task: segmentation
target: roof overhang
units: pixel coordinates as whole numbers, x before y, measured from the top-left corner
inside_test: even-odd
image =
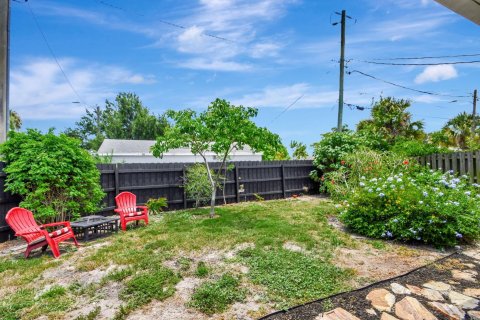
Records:
[[[480,25],[480,0],[434,0],[462,16],[479,25]]]

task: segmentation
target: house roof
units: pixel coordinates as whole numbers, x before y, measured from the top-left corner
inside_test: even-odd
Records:
[[[111,139],[104,139],[97,153],[100,154],[127,155],[146,155],[151,154],[150,148],[155,144],[156,140],[133,140]],[[176,149],[172,149],[165,154],[174,155],[193,155],[189,148],[178,148]],[[244,146],[243,150],[234,150],[231,154],[257,154],[261,155],[263,153],[254,153],[249,146]]]
[[[462,16],[479,25],[480,25],[480,0],[435,0],[441,4]]]

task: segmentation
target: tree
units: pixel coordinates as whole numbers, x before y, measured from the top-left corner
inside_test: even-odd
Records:
[[[19,131],[22,125],[22,121],[19,114],[15,111],[14,110],[10,110],[9,115],[9,129],[13,131]]]
[[[468,145],[473,141],[475,137],[474,132],[472,132],[473,119],[473,115],[463,112],[448,121],[442,129],[442,130],[450,140],[450,145],[455,146],[463,150],[468,149]],[[477,126],[475,132],[478,128],[480,117],[477,116],[476,120]]]
[[[292,155],[294,159],[300,160],[303,159],[307,159],[308,157],[307,147],[306,144],[300,142],[293,140],[295,141],[291,141],[290,146],[291,149],[293,149]]]
[[[233,105],[223,99],[217,99],[208,106],[207,110],[198,114],[190,109],[178,111],[169,110],[166,114],[172,120],[172,124],[166,128],[164,135],[159,136],[156,143],[152,148],[153,156],[162,157],[164,153],[171,149],[185,147],[190,148],[192,153],[201,157],[206,167],[211,190],[210,203],[210,216],[214,218],[214,212],[216,197],[216,193],[222,172],[232,151],[236,149],[243,149],[247,144],[255,152],[261,151],[265,146],[269,146],[273,149],[281,145],[280,137],[264,128],[258,127],[251,119],[257,116],[258,109]],[[214,170],[206,155],[210,152],[214,152],[220,163]]]
[[[91,155],[85,150],[81,148],[79,141],[62,134],[58,136],[53,133],[53,129],[44,134],[37,130],[30,129],[25,132],[10,132],[10,137],[4,144],[0,145],[0,151],[6,164],[4,171],[7,175],[5,183],[7,191],[22,196],[21,206],[33,211],[37,219],[43,222],[57,221],[63,221],[67,218],[76,218],[82,213],[91,213],[97,211],[99,204],[104,195],[100,185],[100,174]]]
[[[390,97],[382,98],[372,106],[371,119],[361,120],[357,126],[357,131],[369,134],[380,134],[387,142],[392,143],[397,139],[401,137],[411,139],[420,139],[425,137],[425,134],[423,130],[424,125],[422,121],[412,121],[412,114],[405,110],[411,106],[409,100],[397,99]]]
[[[106,99],[105,106],[103,109],[97,106],[92,110],[86,110],[86,114],[76,123],[76,127],[67,129],[64,134],[80,139],[84,148],[96,151],[105,138],[114,139],[145,140],[153,140],[164,132],[167,122],[164,116],[158,116],[151,114],[148,108],[144,106],[139,98],[136,94],[123,92],[118,94],[113,102]]]

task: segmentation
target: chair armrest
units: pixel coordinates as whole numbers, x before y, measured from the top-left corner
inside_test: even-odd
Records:
[[[123,213],[123,209],[117,209],[119,208],[115,209],[114,208],[114,212],[119,213]]]
[[[32,234],[36,234],[40,233],[44,234],[43,233],[42,231],[44,230],[39,230],[41,231],[24,232],[19,232],[15,233],[15,236],[24,236]]]
[[[38,227],[42,228],[58,226],[61,226],[59,225],[70,227],[70,223],[69,221],[65,221],[63,222],[59,222],[53,223],[43,224]]]

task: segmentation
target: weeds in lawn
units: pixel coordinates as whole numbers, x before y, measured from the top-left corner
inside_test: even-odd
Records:
[[[233,303],[244,299],[246,294],[245,290],[239,287],[240,283],[239,279],[230,274],[225,274],[217,281],[206,282],[196,289],[191,300],[190,305],[206,314],[211,315],[215,313],[224,311]]]
[[[293,305],[332,294],[341,291],[345,288],[344,282],[349,274],[347,271],[342,270],[328,262],[304,254],[283,249],[247,249],[239,253],[240,261],[244,263],[250,268],[248,274],[253,283],[262,285],[266,287],[270,297],[274,301],[282,308],[289,307]]]
[[[74,319],[76,320],[93,320],[97,319],[98,315],[100,314],[101,308],[98,306],[95,308],[86,315],[79,316]]]
[[[197,277],[202,278],[206,277],[209,273],[209,270],[205,263],[206,262],[200,261],[197,265],[196,271],[195,274]]]

